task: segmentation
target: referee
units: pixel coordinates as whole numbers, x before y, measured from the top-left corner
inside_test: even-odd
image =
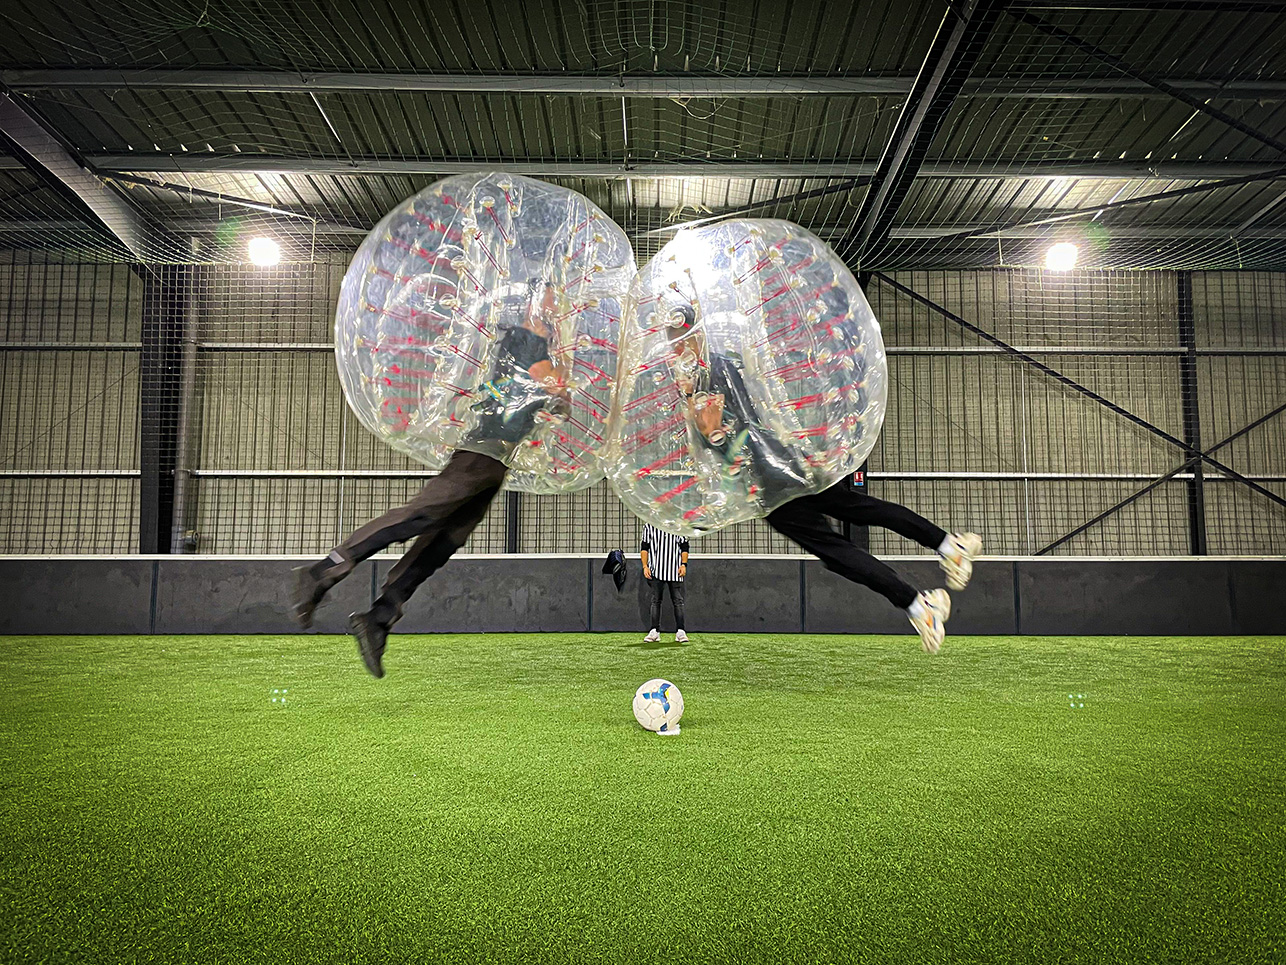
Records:
[[[688,640],[685,630],[685,603],[683,583],[689,556],[689,540],[666,532],[646,522],[640,547],[640,555],[644,577],[647,581],[651,592],[650,619],[651,628],[645,638],[645,642],[654,642],[660,639],[659,625],[663,593],[668,586],[676,624],[675,642],[683,643]]]

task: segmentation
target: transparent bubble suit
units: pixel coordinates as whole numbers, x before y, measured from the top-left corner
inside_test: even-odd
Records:
[[[636,261],[623,231],[587,198],[570,190],[521,176],[487,173],[451,177],[427,187],[386,216],[363,241],[343,280],[334,328],[337,366],[348,403],[363,425],[393,447],[433,469],[441,469],[456,448],[483,453],[510,466],[505,488],[541,493],[569,492],[589,486],[604,476],[600,459],[614,388],[620,319]]]
[[[763,516],[790,500],[828,488],[861,465],[875,445],[886,408],[887,364],[879,324],[854,276],[824,242],[798,226],[782,220],[734,220],[681,232],[640,270],[630,290],[623,321],[617,393],[609,429],[608,479],[624,503],[637,515],[673,533],[692,536]]]

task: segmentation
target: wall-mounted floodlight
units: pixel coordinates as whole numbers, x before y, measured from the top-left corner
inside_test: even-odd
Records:
[[[1076,266],[1078,255],[1078,246],[1067,241],[1053,245],[1049,250],[1046,259],[1046,266],[1049,270],[1058,271],[1070,271]]]
[[[280,246],[271,238],[259,237],[251,240],[248,245],[248,252],[250,260],[254,265],[266,267],[275,265],[279,263],[281,255]]]

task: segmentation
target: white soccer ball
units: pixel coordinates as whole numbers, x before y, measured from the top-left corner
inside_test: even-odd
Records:
[[[633,713],[640,725],[646,729],[663,735],[676,734],[680,731],[678,724],[684,709],[683,697],[678,688],[671,682],[660,678],[647,681],[638,688],[633,700]]]

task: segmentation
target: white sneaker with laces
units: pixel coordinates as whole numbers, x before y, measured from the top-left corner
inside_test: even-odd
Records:
[[[655,642],[659,640],[660,636],[659,630],[653,627],[644,638],[644,642]]]
[[[945,541],[946,552],[942,553],[940,565],[946,574],[946,583],[950,589],[959,591],[965,589],[971,578],[974,560],[982,552],[982,539],[977,533],[951,533]]]
[[[945,637],[945,624],[949,617],[951,608],[950,597],[946,590],[940,589],[921,592],[908,612],[909,619],[921,638],[922,648],[929,653],[937,653]],[[914,614],[917,609],[920,615]]]
[[[684,629],[680,629],[676,631],[675,637],[675,641],[679,643],[684,643],[688,642],[688,637]]]

